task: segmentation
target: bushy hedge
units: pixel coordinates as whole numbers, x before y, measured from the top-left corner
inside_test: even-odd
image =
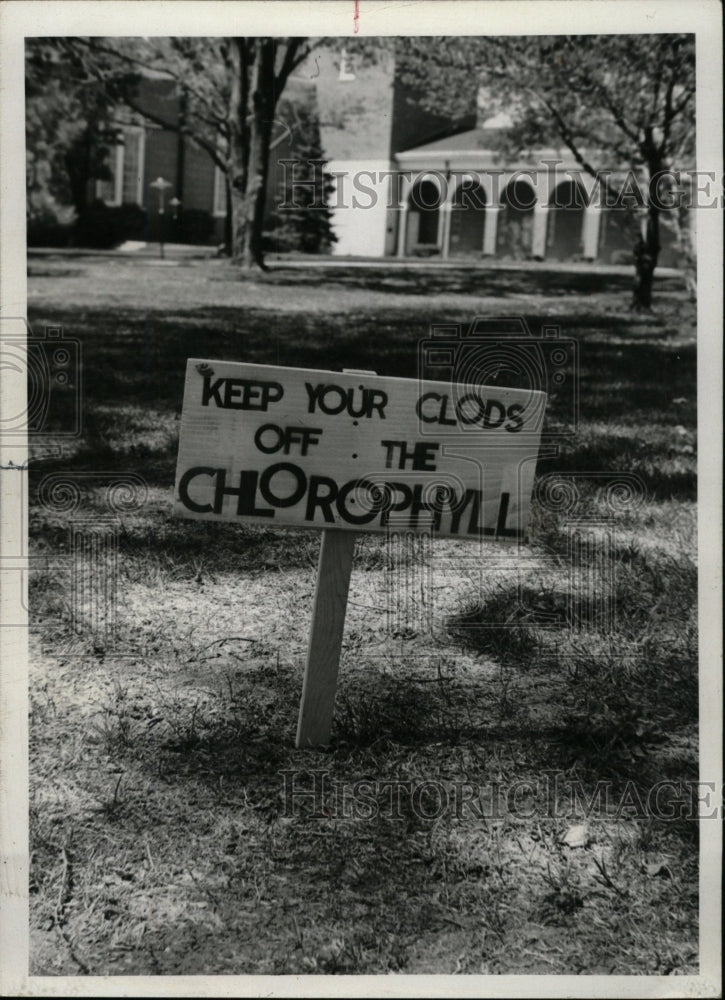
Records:
[[[73,243],[78,246],[100,249],[110,249],[128,240],[142,240],[146,238],[146,212],[138,206],[130,204],[112,207],[99,200],[91,203],[79,219],[73,231]]]
[[[32,247],[64,247],[70,244],[76,216],[74,209],[68,206],[62,205],[47,191],[29,191],[27,198],[27,244]]]
[[[214,218],[209,211],[197,209],[182,210],[178,219],[173,220],[168,230],[170,234],[167,238],[169,242],[177,242],[185,244],[195,244],[208,245],[212,240],[214,225]]]

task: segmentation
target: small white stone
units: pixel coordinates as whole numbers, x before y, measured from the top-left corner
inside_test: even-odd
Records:
[[[590,841],[590,834],[588,824],[581,824],[570,827],[562,839],[563,843],[571,848],[587,847]]]

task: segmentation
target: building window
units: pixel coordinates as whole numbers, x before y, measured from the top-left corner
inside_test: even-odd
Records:
[[[124,144],[121,142],[116,144],[111,154],[109,166],[111,177],[107,180],[97,179],[95,183],[95,196],[109,206],[119,206],[122,202],[123,182]]]
[[[141,127],[134,127],[124,130],[124,150],[122,172],[122,200],[124,204],[130,204],[143,205],[143,197],[145,138],[145,130]]]
[[[113,147],[109,159],[109,170],[111,175],[109,179],[97,179],[95,183],[95,196],[109,206],[116,207],[122,204],[143,205],[144,160],[145,152],[145,133],[143,127],[129,127],[124,130],[122,140]]]
[[[219,167],[215,165],[214,176],[213,209],[213,213],[215,217],[226,217],[227,211],[227,192],[226,177],[223,171]]]
[[[338,79],[341,82],[349,82],[355,79],[355,74],[353,68],[352,61],[345,48],[342,48],[340,55],[340,65]]]

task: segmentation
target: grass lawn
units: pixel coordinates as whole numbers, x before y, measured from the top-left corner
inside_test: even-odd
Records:
[[[654,315],[629,312],[629,277],[585,272],[359,268],[349,271],[281,267],[244,281],[223,261],[152,263],[49,256],[29,261],[28,310],[35,332],[51,324],[82,343],[82,437],[39,441],[31,471],[30,534],[35,569],[31,575],[31,970],[33,975],[367,973],[693,974],[698,968],[698,842],[685,783],[697,781],[696,364],[694,310],[676,277],[658,280]],[[536,492],[528,545],[521,550],[367,536],[357,542],[331,748],[297,752],[293,744],[320,537],[310,532],[177,520],[171,508],[185,361],[190,356],[315,368],[365,368],[388,376],[417,377],[417,345],[434,323],[467,324],[476,316],[522,316],[535,334],[554,325],[579,345],[580,420],[577,433],[537,466],[538,479],[557,473],[578,488],[578,525],[557,496]],[[107,484],[124,472],[144,480],[137,504],[127,492],[113,513],[108,506]],[[665,779],[680,797],[671,819],[639,807]],[[567,393],[554,392],[546,418],[553,429],[568,421]],[[47,476],[58,474],[81,488],[75,509],[63,487],[49,493]],[[634,475],[639,495],[629,498],[616,485],[617,474]],[[85,541],[70,553],[78,526]]]

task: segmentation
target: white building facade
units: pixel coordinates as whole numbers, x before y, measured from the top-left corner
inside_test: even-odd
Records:
[[[315,52],[313,68],[303,67],[301,75],[315,84],[323,150],[336,184],[330,202],[333,229],[338,239],[331,252],[338,256],[499,260],[586,261],[616,264],[631,263],[637,220],[620,205],[608,205],[604,192],[566,149],[540,149],[510,163],[499,150],[507,122],[505,114],[479,122],[474,94],[469,116],[456,122],[424,109],[414,93],[396,82],[392,57],[374,64],[354,66],[344,53]],[[660,264],[676,266],[679,258],[677,226],[670,226],[666,218],[662,227]]]

